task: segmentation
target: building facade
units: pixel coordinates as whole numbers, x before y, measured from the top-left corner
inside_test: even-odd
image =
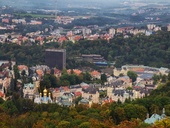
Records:
[[[51,68],[56,67],[61,70],[65,68],[66,66],[66,50],[64,49],[46,49],[45,52],[45,61],[46,65],[50,67]]]

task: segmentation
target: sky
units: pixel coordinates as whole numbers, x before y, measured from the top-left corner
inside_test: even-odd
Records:
[[[113,6],[121,4],[119,3],[128,2],[148,2],[146,3],[151,2],[169,2],[170,4],[170,0],[6,0],[0,0],[0,6],[4,6],[5,5],[21,8],[29,7],[32,8],[36,8],[37,6],[40,7],[52,7],[53,4],[53,7],[56,3],[56,1],[58,1],[57,2],[59,6],[57,7],[66,7],[68,5],[89,5],[94,6],[92,5],[97,6],[95,5],[104,6]]]

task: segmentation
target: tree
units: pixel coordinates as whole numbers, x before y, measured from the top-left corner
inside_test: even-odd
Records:
[[[169,71],[167,78],[169,82],[170,80],[170,72]]]
[[[107,77],[106,74],[101,74],[101,78],[102,84],[105,84],[103,83],[107,81]]]
[[[84,122],[80,124],[79,127],[80,128],[90,128],[90,123],[88,122]]]
[[[127,74],[130,78],[131,80],[132,78],[132,82],[135,82],[137,77],[137,73],[136,73],[132,71],[128,71]]]
[[[12,116],[12,115],[17,113],[18,111],[16,107],[12,101],[10,100],[5,102],[2,104],[2,107],[4,110],[6,112]]]
[[[154,126],[161,128],[170,128],[170,119],[168,118],[164,118],[166,119],[163,119],[154,123],[156,124]]]
[[[84,81],[91,81],[91,77],[92,78],[89,72],[85,72],[84,74],[83,72],[83,77]]]
[[[25,76],[26,75],[26,71],[24,69],[21,73],[22,76]]]
[[[61,121],[60,123],[59,121],[58,128],[69,128],[70,126],[70,122],[66,121]]]
[[[16,80],[21,78],[20,77],[19,71],[17,65],[14,65],[14,75]]]
[[[168,77],[164,74],[163,76],[162,74],[161,82],[165,83],[167,78]]]
[[[156,84],[160,79],[160,75],[158,75],[154,74],[152,78],[154,80],[154,84]]]

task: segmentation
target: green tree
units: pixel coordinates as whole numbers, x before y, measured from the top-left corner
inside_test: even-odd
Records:
[[[70,126],[70,122],[66,121],[61,121],[60,123],[59,121],[58,128],[69,128]]]
[[[127,74],[128,75],[131,80],[132,78],[132,82],[135,82],[137,77],[137,74],[136,73],[132,71],[128,71]]]
[[[3,110],[7,113],[11,115],[16,114],[18,111],[16,107],[12,101],[10,100],[5,102],[2,104],[2,106]]]
[[[170,72],[169,71],[167,78],[169,82],[170,80]]]
[[[80,128],[90,128],[90,123],[88,122],[84,122],[80,124],[79,127]]]
[[[106,74],[101,74],[101,78],[102,84],[105,84],[103,83],[107,81],[107,77]]]
[[[19,73],[18,66],[16,65],[14,65],[14,75],[16,80],[19,79],[20,79],[20,74]]]

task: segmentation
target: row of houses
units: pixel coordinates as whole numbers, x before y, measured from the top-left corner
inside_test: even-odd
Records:
[[[46,89],[45,88],[43,92],[39,92],[40,88],[40,83],[45,73],[51,73],[51,69],[45,65],[39,65],[28,68],[26,65],[18,65],[18,70],[20,75],[23,76],[32,78],[33,83],[29,83],[22,85],[22,81],[18,80],[18,86],[23,93],[23,97],[31,99],[36,103],[57,103],[65,106],[74,105],[76,101],[76,98],[81,97],[79,103],[83,102],[82,103],[90,105],[94,103],[102,104],[108,102],[116,102],[118,101],[125,102],[126,99],[131,99],[142,98],[147,95],[149,95],[151,91],[158,87],[154,84],[152,79],[153,75],[159,73],[168,75],[169,69],[165,68],[156,68],[140,65],[126,65],[122,66],[121,71],[115,68],[113,71],[114,77],[106,73],[107,80],[104,85],[98,84],[92,84],[82,83],[75,85],[67,86],[62,86],[58,88],[50,88]],[[1,97],[5,98],[6,91],[11,87],[11,82],[12,78],[15,78],[13,68],[10,68],[16,63],[7,61],[7,62],[1,60],[0,65],[3,70],[0,71],[0,87]],[[127,75],[128,70],[134,71],[139,75],[134,83]],[[102,73],[95,70],[90,72],[92,79],[101,79],[101,75]],[[69,74],[73,73],[79,76],[83,71],[76,69],[68,69],[67,72]],[[53,73],[58,79],[62,74],[60,70],[54,68]],[[106,92],[105,96],[100,97],[101,92]]]

